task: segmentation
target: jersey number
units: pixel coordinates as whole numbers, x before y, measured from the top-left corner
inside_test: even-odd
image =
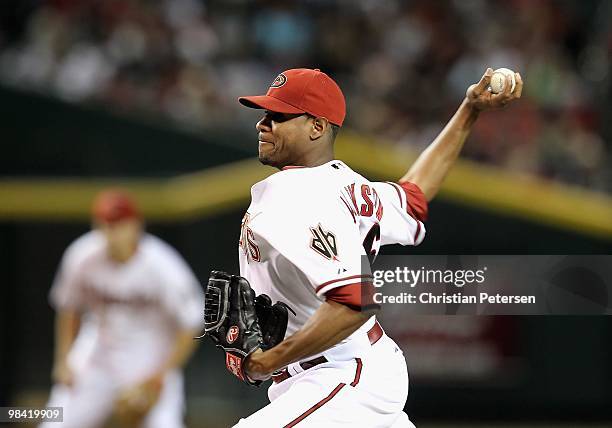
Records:
[[[377,222],[370,229],[365,237],[363,242],[363,246],[371,264],[373,262],[380,248],[380,226]]]

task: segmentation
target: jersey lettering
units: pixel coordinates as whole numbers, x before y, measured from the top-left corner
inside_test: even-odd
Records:
[[[375,214],[376,219],[379,223],[383,216],[383,207],[382,202],[376,190],[365,183],[361,185],[360,199],[364,202],[359,206],[355,192],[355,182],[343,188],[350,197],[346,199],[346,195],[341,195],[340,198],[347,207],[353,216],[370,217]],[[350,198],[352,205],[346,200]]]
[[[376,217],[379,222],[381,221],[383,214],[383,205],[380,199],[378,194],[375,189],[373,189],[374,201],[374,205],[378,207],[376,211]]]
[[[370,187],[366,184],[362,184],[361,189],[361,194],[363,199],[365,203],[361,205],[361,216],[366,217],[370,217],[373,213],[373,203],[370,197],[371,191]]]
[[[311,239],[310,246],[313,250],[327,259],[338,261],[338,253],[336,239],[335,235],[331,232],[325,231],[320,223],[319,223],[317,227],[311,227],[310,230],[313,236]]]
[[[254,234],[251,229],[248,225],[250,220],[250,215],[247,211],[244,216],[241,225],[241,230],[239,244],[247,258],[247,260],[252,260],[258,262],[261,260],[261,254],[258,246],[255,240]]]
[[[363,246],[371,264],[380,249],[380,227],[379,223],[382,219],[384,210],[382,202],[375,188],[367,184],[361,184],[359,199],[355,193],[355,183],[344,187],[344,189],[349,195],[343,194],[339,197],[347,207],[352,215],[355,224],[358,216],[362,218],[361,223],[365,223],[369,228],[367,233],[363,239]],[[348,201],[349,197],[352,202],[352,206]]]
[[[351,201],[356,213],[359,212],[359,211],[356,199],[355,190],[355,182],[350,185],[345,187],[345,189],[347,193],[350,197]]]
[[[246,227],[246,237],[248,250],[250,254],[252,260],[258,262],[261,260],[259,247],[258,246],[255,241],[254,235],[252,231],[249,227]]]
[[[351,205],[342,194],[340,197],[340,198],[344,204],[347,208],[353,219],[353,223],[357,223],[356,216],[357,218],[358,214],[355,210]]]

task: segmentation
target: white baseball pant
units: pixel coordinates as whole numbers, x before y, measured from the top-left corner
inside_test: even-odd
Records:
[[[269,387],[268,393],[271,403],[245,419],[239,421],[235,428],[267,427],[302,428],[308,427],[329,428],[349,427],[372,428],[415,428],[403,409],[408,393],[408,377],[406,363],[403,353],[391,338],[385,335],[358,358],[342,361],[329,361],[304,371],[298,363],[288,366],[292,376],[279,383],[274,383]]]
[[[47,406],[63,406],[63,423],[51,422],[42,423],[38,428],[94,428],[102,426],[113,413],[115,403],[121,390],[120,386],[105,370],[90,368],[75,379],[75,383],[70,387],[63,385],[54,385]],[[171,372],[166,375],[163,388],[158,401],[143,421],[141,428],[183,428],[184,399],[183,390],[183,378],[179,372]]]

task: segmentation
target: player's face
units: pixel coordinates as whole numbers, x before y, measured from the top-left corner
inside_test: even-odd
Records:
[[[137,249],[142,231],[142,222],[137,219],[126,219],[111,223],[100,223],[95,225],[101,230],[105,237],[107,242],[107,251],[109,256],[114,260],[118,262],[124,262],[130,259]]]
[[[256,128],[259,132],[258,138],[259,142],[259,159],[263,164],[275,167],[280,168],[290,165],[302,165],[302,160],[308,150],[309,136],[309,131],[312,126],[312,118],[306,114],[289,114],[266,111],[264,117],[257,123]]]

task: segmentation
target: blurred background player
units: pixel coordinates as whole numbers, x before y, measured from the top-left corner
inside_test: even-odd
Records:
[[[174,249],[158,238],[143,231],[143,222],[135,202],[127,193],[119,190],[109,190],[98,194],[93,206],[94,229],[74,241],[66,250],[51,291],[51,301],[56,310],[56,350],[52,376],[55,383],[52,389],[49,405],[64,407],[64,427],[88,428],[100,426],[115,412],[125,426],[170,428],[183,426],[184,398],[181,368],[194,350],[193,338],[201,324],[201,290],[198,282],[188,265]]]

